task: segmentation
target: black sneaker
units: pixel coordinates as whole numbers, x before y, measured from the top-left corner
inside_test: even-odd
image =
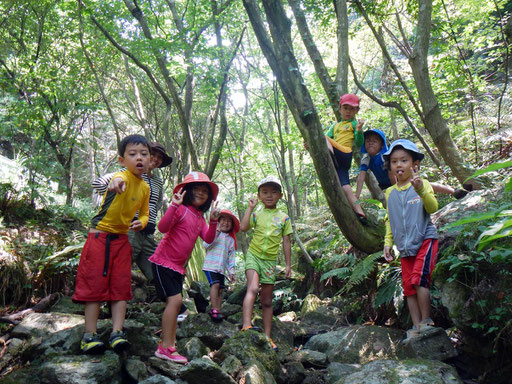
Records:
[[[99,354],[104,352],[105,346],[96,333],[85,333],[82,339],[80,348],[82,353],[87,354]]]
[[[122,331],[113,331],[110,336],[109,339],[109,343],[111,348],[117,353],[119,353],[126,350],[130,348],[131,344],[127,341],[126,334]]]

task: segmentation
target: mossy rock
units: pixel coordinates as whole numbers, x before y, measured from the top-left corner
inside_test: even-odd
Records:
[[[277,354],[271,348],[268,339],[263,333],[251,330],[239,332],[233,337],[226,340],[221,348],[215,354],[214,359],[221,362],[230,356],[235,356],[246,367],[259,363],[267,371],[271,373],[274,377],[278,376],[280,369],[280,365]]]

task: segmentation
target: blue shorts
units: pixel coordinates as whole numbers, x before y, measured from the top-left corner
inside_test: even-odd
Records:
[[[225,277],[223,274],[210,271],[203,270],[207,278],[210,285],[210,287],[218,283],[219,285],[219,289],[224,289],[225,285]]]
[[[177,272],[169,268],[163,267],[159,265],[153,264],[152,267],[155,287],[158,295],[161,300],[166,301],[167,297],[175,296],[182,293],[184,276]]]
[[[343,152],[334,147],[333,148],[334,154],[334,158],[335,166],[341,186],[350,184],[349,175],[349,171],[351,167],[352,157],[352,152],[348,153]]]

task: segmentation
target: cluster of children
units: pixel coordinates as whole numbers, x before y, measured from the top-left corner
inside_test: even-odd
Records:
[[[234,282],[236,232],[255,229],[245,260],[247,291],[243,302],[242,331],[257,328],[252,325],[253,307],[259,292],[261,302],[263,327],[271,348],[278,350],[271,338],[272,316],[272,296],[277,258],[281,243],[286,265],[285,276],[291,275],[290,218],[275,207],[282,196],[282,187],[278,178],[268,176],[259,183],[257,196],[249,200],[248,207],[240,222],[230,210],[219,210],[217,201],[218,186],[202,172],[191,172],[174,188],[171,204],[158,223],[158,230],[165,235],[157,246],[153,239],[145,248],[145,260],[151,266],[151,272],[143,263],[146,276],[154,282],[158,296],[167,303],[162,318],[161,339],[155,352],[156,357],[186,364],[188,359],[176,351],[176,333],[178,314],[183,310],[182,291],[186,264],[199,236],[207,251],[203,269],[210,284],[211,308],[209,315],[213,321],[222,321],[221,301],[226,277]],[[437,258],[437,233],[429,215],[438,209],[432,185],[418,174],[419,165],[424,156],[411,141],[400,139],[387,146],[384,133],[375,129],[362,133],[363,122],[354,120],[359,108],[359,98],[349,93],[340,99],[340,110],[343,121],[332,126],[327,135],[328,146],[332,153],[341,184],[359,219],[365,222],[366,218],[358,202],[365,175],[371,169],[385,193],[388,216],[383,257],[389,262],[393,260],[391,248],[394,243],[400,252],[404,292],[414,327],[407,333],[409,338],[433,325],[430,315],[430,277]],[[126,168],[98,181],[104,194],[98,213],[93,217],[90,230],[80,258],[73,301],[85,303],[85,331],[81,344],[82,353],[102,353],[106,347],[96,332],[101,302],[110,302],[113,328],[109,340],[110,347],[118,353],[131,346],[123,329],[127,302],[132,298],[131,285],[132,248],[128,238],[128,232],[154,234],[159,198],[151,199],[152,193],[160,196],[162,183],[151,183],[151,169],[169,165],[172,161],[161,144],[148,142],[144,136],[130,135],[121,141],[119,148],[119,163]],[[354,140],[363,143],[364,156],[355,196],[350,187],[348,173],[352,158],[352,144]],[[203,214],[209,210],[210,214],[208,225]],[[260,200],[264,209],[254,211]]]
[[[176,331],[179,312],[182,308],[182,291],[186,263],[199,236],[203,240],[207,251],[203,268],[210,284],[211,309],[209,314],[213,321],[222,321],[221,300],[227,274],[230,281],[234,280],[236,233],[241,229],[256,228],[247,262],[248,292],[244,302],[244,330],[251,328],[252,308],[261,282],[264,329],[272,348],[276,348],[270,337],[272,314],[272,294],[278,249],[282,238],[287,267],[286,276],[291,274],[290,260],[291,252],[289,235],[292,231],[288,216],[276,209],[277,203],[282,196],[282,188],[278,179],[271,177],[265,179],[258,185],[258,198],[251,198],[248,209],[241,223],[228,209],[220,210],[216,201],[219,187],[202,172],[191,172],[174,188],[171,204],[159,222],[157,227],[164,237],[156,247],[142,247],[153,251],[148,260],[151,265],[151,274],[144,270],[147,277],[153,280],[158,296],[167,303],[162,318],[161,338],[154,356],[180,363],[187,363],[187,359],[176,351]],[[103,177],[94,182],[96,190],[104,190],[103,198],[97,214],[93,217],[89,233],[80,258],[73,301],[85,304],[85,329],[81,344],[82,352],[88,354],[102,353],[106,347],[96,331],[101,302],[108,302],[111,308],[113,329],[107,342],[114,351],[121,352],[129,348],[130,344],[123,328],[126,312],[127,301],[132,299],[131,284],[132,247],[127,234],[131,231],[136,234],[144,232],[150,222],[150,209],[159,199],[150,200],[152,192],[158,193],[160,183],[151,183],[149,172],[155,168],[169,165],[172,160],[158,143],[149,143],[144,136],[130,135],[123,139],[119,146],[119,162],[124,168],[120,171]],[[252,212],[260,199],[265,207],[262,211]],[[209,225],[205,221],[203,214],[210,209]],[[149,232],[153,235],[154,227]]]

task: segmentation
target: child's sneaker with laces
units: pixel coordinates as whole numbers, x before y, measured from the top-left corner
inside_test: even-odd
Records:
[[[81,341],[81,345],[80,348],[82,353],[87,354],[96,354],[103,353],[105,349],[105,345],[104,344],[96,333],[89,332],[91,333],[84,333],[83,337]]]
[[[176,363],[183,364],[187,364],[188,362],[187,358],[178,354],[176,348],[170,347],[164,348],[161,344],[161,340],[158,345],[157,349],[155,352],[155,356],[164,359],[175,362]]]
[[[406,339],[404,340],[408,340],[412,338],[420,335],[420,333],[419,329],[415,326],[412,327],[412,328],[406,331]]]
[[[109,343],[111,348],[117,353],[119,353],[126,350],[130,348],[130,344],[127,339],[125,333],[121,330],[117,331],[113,331],[110,336],[109,339]]]
[[[434,328],[435,324],[431,318],[427,318],[423,320],[422,320],[419,325],[419,332],[422,333],[430,329]]]

